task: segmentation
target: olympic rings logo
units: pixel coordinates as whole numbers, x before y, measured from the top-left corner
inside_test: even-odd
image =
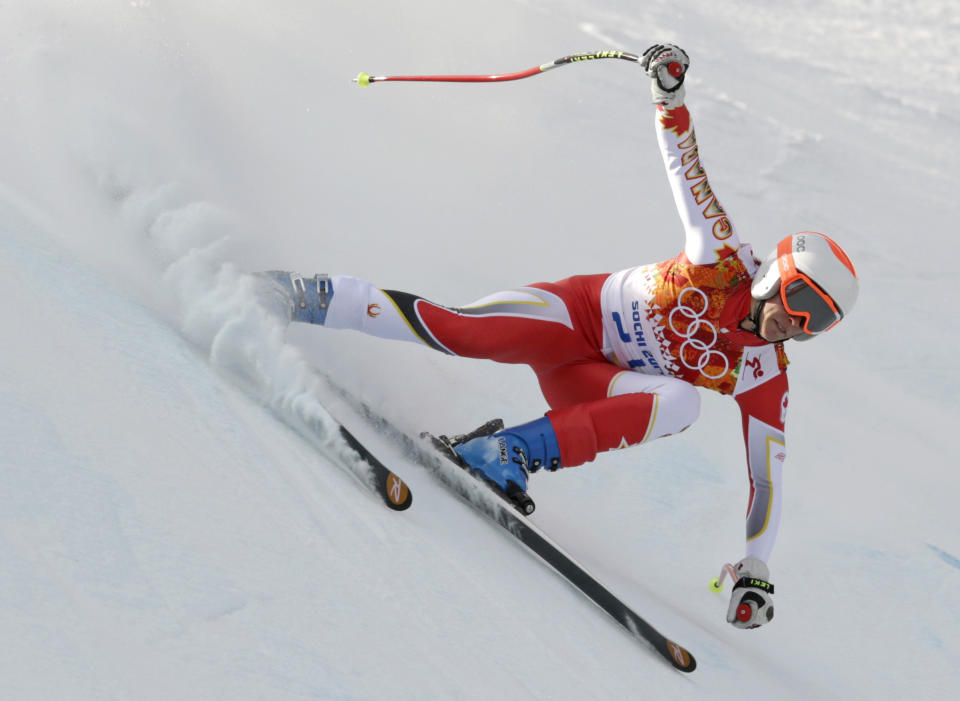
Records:
[[[677,307],[672,310],[668,316],[668,322],[672,331],[681,338],[685,339],[680,347],[679,357],[685,367],[698,371],[707,378],[716,380],[721,378],[729,372],[729,361],[725,355],[714,348],[718,340],[718,333],[714,325],[703,318],[709,307],[709,299],[703,291],[693,286],[683,290],[677,298]],[[685,304],[684,299],[688,293],[699,295],[702,301],[702,308],[699,312],[692,306]],[[674,317],[679,313],[687,322],[686,332],[682,332],[675,326]],[[712,334],[712,338],[709,343],[694,337],[703,328],[709,329]],[[695,365],[687,361],[686,352],[689,349],[700,353]],[[711,372],[705,370],[711,363],[722,364],[722,370]]]

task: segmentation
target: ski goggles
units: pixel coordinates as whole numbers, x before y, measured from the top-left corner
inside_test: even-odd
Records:
[[[831,298],[818,287],[811,280],[801,273],[793,280],[785,285],[781,282],[781,298],[787,312],[794,316],[803,317],[802,328],[805,333],[812,335],[821,333],[829,329],[842,319],[842,315],[833,302]]]
[[[806,275],[797,270],[790,247],[790,239],[786,239],[781,245],[778,257],[779,270],[781,283],[780,290],[781,299],[787,312],[803,319],[802,328],[806,334],[813,335],[821,333],[829,329],[842,319],[842,314],[830,296]]]

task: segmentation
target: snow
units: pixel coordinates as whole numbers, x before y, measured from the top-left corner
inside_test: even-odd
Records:
[[[37,0],[0,9],[0,625],[7,643],[0,659],[0,697],[7,699],[403,699],[810,698],[950,699],[960,691],[960,548],[952,438],[958,423],[958,368],[950,345],[960,334],[950,303],[960,292],[947,245],[953,235],[960,149],[960,14],[953,0],[775,2],[492,0],[484,3],[186,2]],[[663,40],[677,42],[692,55],[687,94],[711,182],[744,237],[763,253],[785,232],[815,228],[842,241],[858,267],[863,287],[857,311],[824,341],[792,347],[784,519],[770,567],[777,589],[775,622],[757,631],[736,631],[724,622],[726,599],[707,590],[722,563],[740,558],[747,486],[737,411],[729,399],[704,394],[701,420],[685,434],[531,481],[536,523],[642,615],[697,656],[699,667],[690,677],[674,672],[549,570],[457,500],[337,400],[320,376],[329,373],[406,430],[462,431],[498,414],[508,422],[531,420],[546,408],[527,369],[447,357],[421,348],[279,322],[247,272],[275,268],[352,274],[453,305],[524,283],[660,260],[680,249],[679,225],[656,149],[646,80],[633,63],[601,60],[502,85],[354,85],[355,74],[510,72],[580,50],[614,48],[636,51]],[[405,513],[389,512],[344,469],[325,406],[336,413],[411,484],[415,504]]]

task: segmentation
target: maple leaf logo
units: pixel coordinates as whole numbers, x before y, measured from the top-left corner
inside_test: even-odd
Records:
[[[687,133],[690,129],[691,117],[685,105],[681,105],[677,107],[669,110],[661,108],[660,122],[665,131],[673,131],[676,136],[679,137]]]
[[[726,258],[736,256],[737,254],[737,250],[728,244],[726,244],[720,248],[714,250],[717,255],[717,261],[722,260]]]

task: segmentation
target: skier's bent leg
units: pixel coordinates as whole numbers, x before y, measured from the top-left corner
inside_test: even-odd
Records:
[[[547,414],[556,433],[563,465],[567,467],[579,465],[594,459],[597,453],[639,444],[682,431],[691,425],[699,416],[700,398],[695,387],[675,378],[663,376],[648,376],[625,371],[611,383],[608,398],[556,408]]]
[[[551,471],[564,467],[576,466],[593,460],[599,452],[636,445],[684,430],[698,418],[700,401],[696,388],[675,378],[639,375],[636,382],[623,378],[608,385],[608,392],[615,392],[630,387],[651,389],[655,391],[618,394],[597,400],[567,405],[550,411],[544,417],[528,423],[503,429],[489,436],[475,438],[456,448],[456,452],[475,470],[506,490],[513,484],[525,491],[528,473],[544,468]]]

